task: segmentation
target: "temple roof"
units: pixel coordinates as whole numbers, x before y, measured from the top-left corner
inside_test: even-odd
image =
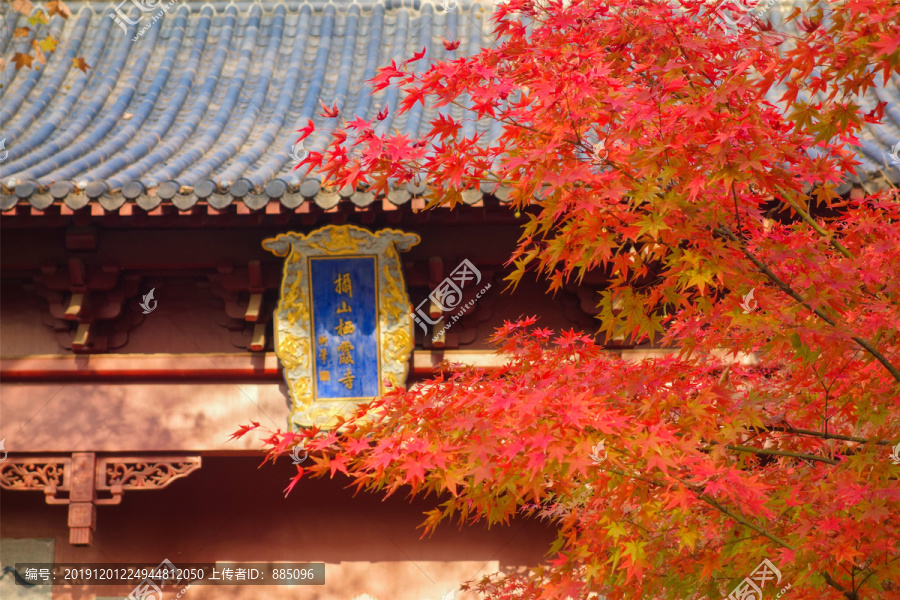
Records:
[[[169,4],[164,0],[134,0],[154,9],[142,15],[137,6],[127,1],[120,6],[128,18],[114,22],[115,4],[67,2],[74,14],[67,20],[54,16],[44,30],[58,31],[64,43],[41,70],[15,69],[11,59],[0,77],[0,139],[4,139],[8,156],[0,166],[0,209],[8,210],[23,200],[39,207],[61,199],[76,209],[95,199],[111,211],[130,200],[149,210],[168,200],[184,211],[199,200],[221,209],[239,198],[256,210],[276,198],[291,209],[310,198],[326,209],[346,196],[361,206],[373,201],[373,195],[351,191],[323,193],[317,180],[299,178],[291,148],[308,119],[315,121],[318,131],[304,142],[306,150],[323,150],[330,139],[330,123],[318,115],[321,101],[341,107],[343,113],[372,119],[384,105],[397,106],[399,92],[392,88],[373,95],[365,82],[392,59],[400,62],[426,46],[431,60],[440,60],[491,45],[489,14],[481,4],[452,3],[448,12],[440,4],[406,0],[342,4],[319,2],[175,2],[155,24],[151,17]],[[395,118],[391,112],[375,132],[395,128],[413,137],[422,134],[439,111],[419,108]],[[0,52],[9,59],[25,39],[11,39],[19,15],[7,14],[0,39]],[[391,200],[401,204],[424,188],[406,185],[391,195]],[[500,127],[470,119],[472,130],[499,136]],[[440,38],[461,39],[460,49],[448,54]],[[91,67],[85,73],[72,65],[75,56],[83,56]],[[463,109],[448,107],[441,111],[464,119]],[[430,60],[422,60],[414,68],[426,70]]]
[[[305,150],[323,150],[330,141],[332,124],[319,116],[321,102],[339,105],[343,114],[372,119],[386,104],[395,108],[402,92],[393,87],[372,95],[367,82],[381,65],[407,58],[426,46],[426,59],[412,64],[425,71],[431,61],[475,53],[493,42],[489,17],[493,4],[453,0],[362,0],[351,2],[193,2],[189,0],[126,0],[119,5],[125,18],[115,18],[116,3],[67,2],[73,13],[67,21],[55,15],[47,25],[32,26],[28,38],[13,38],[13,29],[25,25],[25,17],[7,9],[0,23],[0,53],[8,60],[0,78],[0,138],[8,153],[0,165],[0,210],[7,211],[24,202],[39,210],[60,201],[74,211],[94,201],[110,212],[129,202],[151,211],[165,202],[187,211],[200,201],[220,211],[238,200],[254,211],[276,201],[291,210],[310,200],[325,210],[346,198],[362,208],[374,201],[374,194],[353,190],[323,190],[317,178],[301,178],[293,168],[300,149],[291,156],[298,129],[313,119],[318,131],[305,141]],[[900,138],[900,87],[895,79],[889,88],[871,92],[869,101],[888,100],[887,123],[869,127],[862,142],[863,178],[855,183],[900,183],[900,174],[889,153]],[[64,42],[40,69],[15,68],[12,57],[17,50],[50,32]],[[396,119],[392,111],[375,132],[394,128],[413,137],[422,134],[439,111],[419,106]],[[455,105],[440,110],[467,122],[465,133],[485,132],[487,142],[500,135],[500,124],[477,120]],[[424,190],[421,185],[396,188],[388,199],[399,206]],[[440,38],[461,39],[460,49],[447,53]],[[466,202],[478,202],[488,187],[465,194]],[[83,72],[72,64],[76,56],[84,57],[90,68]],[[164,18],[152,19],[162,7]]]

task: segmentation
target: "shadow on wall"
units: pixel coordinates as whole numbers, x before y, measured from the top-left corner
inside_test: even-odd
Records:
[[[68,545],[67,507],[45,505],[40,493],[1,491],[4,511],[0,519],[3,537],[56,539],[56,563],[155,563],[167,558],[175,564],[227,562],[325,562],[326,586],[266,586],[265,600],[280,598],[328,600],[350,600],[366,592],[379,600],[442,600],[462,582],[495,572],[541,563],[553,537],[553,529],[535,519],[518,519],[503,527],[443,525],[430,537],[421,538],[422,513],[438,504],[433,499],[409,502],[401,493],[384,500],[381,494],[353,493],[347,478],[303,480],[286,499],[283,491],[296,468],[288,458],[260,468],[261,457],[205,456],[201,469],[161,490],[127,492],[121,505],[98,507],[94,544],[87,548]],[[242,600],[259,598],[260,587],[193,585],[182,597],[193,600],[232,598]],[[129,590],[116,588],[96,589],[93,593],[100,596],[128,595]],[[92,600],[93,596],[63,595],[63,600]],[[456,593],[452,600],[465,600],[476,597]],[[174,598],[179,590],[166,591],[165,599]]]

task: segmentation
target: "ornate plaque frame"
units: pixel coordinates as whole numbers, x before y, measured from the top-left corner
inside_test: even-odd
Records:
[[[315,361],[313,356],[312,307],[309,262],[310,257],[351,257],[374,256],[377,285],[377,310],[380,356],[379,394],[385,393],[385,380],[396,386],[405,386],[409,357],[414,345],[411,302],[407,293],[398,251],[405,252],[421,241],[418,235],[389,228],[374,232],[352,225],[329,225],[305,235],[293,231],[262,241],[262,247],[278,256],[285,257],[280,297],[274,316],[274,337],[276,353],[283,367],[285,380],[293,403],[288,425],[293,429],[314,426],[329,428],[333,426],[338,415],[346,415],[361,401],[353,398],[323,401],[316,398]]]

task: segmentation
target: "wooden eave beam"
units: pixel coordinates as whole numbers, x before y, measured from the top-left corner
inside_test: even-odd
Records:
[[[281,381],[282,376],[276,353],[246,353],[184,354],[125,354],[37,355],[14,357],[0,357],[0,379],[4,382],[40,382],[54,380],[130,380],[209,381],[236,380]],[[506,359],[489,350],[417,350],[412,353],[411,377],[426,378],[438,369],[462,365],[491,369],[501,368]],[[677,351],[673,349],[628,349],[622,350],[609,350],[628,360],[637,360],[660,357]],[[755,357],[747,355],[738,356],[736,360],[723,350],[720,357],[751,366],[756,363]]]

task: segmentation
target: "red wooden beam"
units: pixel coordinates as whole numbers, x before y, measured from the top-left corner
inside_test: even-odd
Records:
[[[280,381],[283,377],[275,353],[249,353],[187,354],[117,354],[37,355],[18,357],[0,357],[0,379],[4,382],[43,382],[55,380],[80,381],[102,381],[106,380],[147,381],[161,380],[176,381],[205,381],[216,382],[237,380]],[[441,351],[415,350],[412,357],[410,375],[414,380],[426,377],[447,366],[463,364],[486,368],[499,368],[505,361],[490,351],[445,350]]]
[[[179,380],[202,381],[255,380],[281,380],[277,358],[274,353],[222,353],[218,354],[157,354],[43,355],[0,358],[0,377],[5,382],[33,382],[55,380]]]

